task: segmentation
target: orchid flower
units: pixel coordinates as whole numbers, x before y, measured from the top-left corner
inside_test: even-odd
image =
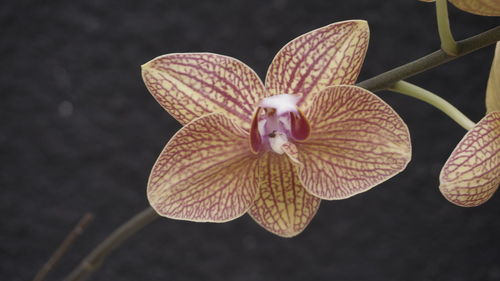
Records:
[[[494,57],[487,88],[486,101],[487,115],[482,119],[467,133],[454,150],[441,171],[440,178],[440,190],[447,200],[459,206],[466,207],[472,207],[480,205],[489,200],[498,188],[500,181],[500,82],[500,43],[497,43]]]
[[[474,14],[484,16],[500,16],[500,0],[449,0],[453,5],[462,10]],[[435,0],[420,0],[426,2],[435,2]]]
[[[142,66],[142,75],[147,88],[159,103],[184,126],[167,144],[154,166],[149,179],[147,193],[150,204],[161,215],[169,218],[203,222],[226,222],[239,217],[248,212],[253,219],[268,231],[284,237],[296,236],[307,226],[317,211],[321,200],[343,199],[365,191],[390,178],[404,169],[411,158],[411,149],[409,133],[406,125],[392,108],[372,93],[352,85],[357,79],[368,46],[369,30],[366,21],[354,20],[332,24],[307,33],[286,44],[277,54],[269,67],[264,85],[252,69],[234,58],[210,53],[177,53],[160,56]]]

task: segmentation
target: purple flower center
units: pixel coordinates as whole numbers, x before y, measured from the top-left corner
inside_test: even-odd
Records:
[[[304,140],[309,134],[309,126],[306,119],[297,107],[297,103],[300,99],[300,95],[282,94],[269,97],[262,100],[252,122],[251,139],[252,150],[255,152],[262,150],[271,150],[279,154],[285,153],[281,146],[293,140]]]

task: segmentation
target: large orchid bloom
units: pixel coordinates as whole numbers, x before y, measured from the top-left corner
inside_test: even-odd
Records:
[[[462,10],[473,14],[485,16],[500,16],[500,0],[449,0],[453,5]],[[426,2],[433,2],[436,0],[420,0]]]
[[[482,204],[492,197],[500,183],[500,66],[500,43],[497,44],[487,88],[486,101],[487,115],[481,120],[467,133],[454,150],[442,169],[440,176],[440,189],[445,198],[457,205],[465,207],[473,207]]]
[[[408,128],[392,108],[372,93],[352,85],[356,80],[367,49],[369,34],[367,22],[356,20],[335,23],[305,34],[290,42],[281,49],[269,67],[264,85],[253,70],[236,59],[211,53],[179,53],[160,56],[143,65],[143,78],[148,89],[159,103],[184,126],[167,144],[153,168],[149,180],[147,194],[151,205],[162,216],[177,219],[205,222],[223,222],[235,219],[248,212],[252,218],[267,230],[284,237],[295,236],[306,227],[317,211],[321,200],[344,199],[369,189],[402,171],[410,159],[411,149]]]

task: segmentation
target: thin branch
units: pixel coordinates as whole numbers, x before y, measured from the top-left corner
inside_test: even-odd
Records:
[[[93,215],[89,213],[86,213],[72,230],[66,237],[49,259],[43,266],[33,279],[33,281],[42,281],[65,253],[83,231],[88,224],[92,221]]]
[[[357,84],[358,86],[374,92],[386,89],[398,81],[402,80],[450,61],[474,51],[492,44],[500,40],[500,25],[494,28],[475,36],[458,42],[459,51],[457,56],[451,56],[447,54],[442,50],[437,51],[421,58],[401,66],[400,66]]]
[[[447,6],[448,4],[448,0],[436,0],[436,11],[438,30],[441,43],[441,47],[443,51],[447,54],[451,56],[455,56],[459,53],[459,49],[457,44],[453,37],[450,26],[449,21],[448,10]]]
[[[136,215],[121,226],[112,233],[102,242],[87,256],[81,262],[64,280],[69,281],[84,280],[92,274],[102,263],[107,256],[116,248],[128,239],[128,238],[159,217],[156,212],[152,208],[148,207]]]
[[[429,91],[408,82],[402,80],[397,82],[389,88],[389,90],[410,96],[416,98],[425,102],[435,107],[440,110],[447,115],[465,129],[469,130],[476,124],[472,121],[460,111],[448,102],[442,98],[435,94]]]

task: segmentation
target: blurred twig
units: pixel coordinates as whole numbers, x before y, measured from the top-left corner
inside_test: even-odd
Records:
[[[36,275],[32,281],[42,281],[65,253],[83,231],[88,224],[92,221],[93,217],[92,213],[87,213],[83,215],[83,216],[76,225],[66,237],[49,259],[43,266]]]
[[[133,217],[114,231],[89,254],[81,262],[64,280],[69,281],[84,280],[95,270],[100,266],[103,261],[115,248],[119,246],[131,236],[160,216],[150,207],[148,207]]]

